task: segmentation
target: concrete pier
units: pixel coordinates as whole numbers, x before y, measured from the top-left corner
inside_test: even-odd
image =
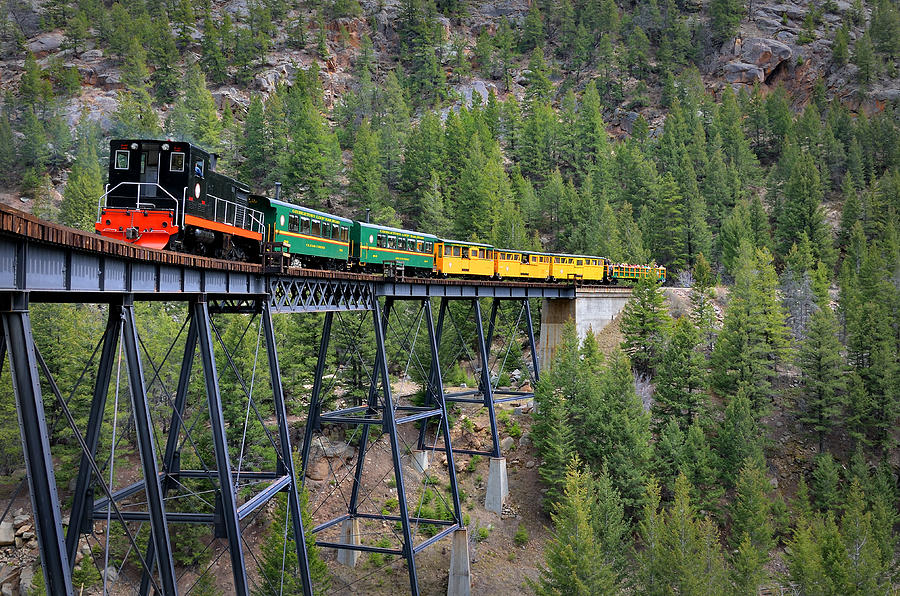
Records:
[[[343,544],[360,545],[359,519],[354,517],[354,518],[345,519],[341,524],[340,543]],[[337,552],[337,559],[338,563],[350,567],[355,567],[362,552],[355,550],[339,549]]]
[[[467,529],[461,528],[453,533],[451,552],[450,566],[447,596],[470,596],[471,592],[471,579],[468,544]]]
[[[508,494],[508,480],[506,462],[506,458],[490,458],[489,475],[485,500],[485,508],[490,511],[501,514],[504,501]]]
[[[424,474],[429,467],[429,452],[426,450],[412,450],[411,454],[412,456],[412,466],[414,471],[418,473]]]
[[[542,305],[539,350],[539,361],[543,371],[552,360],[561,337],[564,325],[568,320],[574,320],[580,340],[584,338],[590,328],[596,334],[606,327],[622,310],[631,296],[631,288],[598,286],[577,287],[576,299],[544,299]]]

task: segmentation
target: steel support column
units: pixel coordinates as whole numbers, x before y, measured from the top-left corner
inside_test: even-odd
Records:
[[[89,507],[92,511],[93,504],[89,490],[93,474],[88,458],[95,458],[100,437],[105,409],[119,338],[122,332],[123,312],[121,304],[110,304],[97,376],[95,381],[88,423],[84,437],[91,454],[82,453],[66,538],[69,570],[74,568],[79,540],[88,517]]]
[[[151,533],[158,560],[162,588],[167,596],[177,594],[177,585],[170,539],[166,522],[164,502],[157,464],[153,430],[139,349],[139,342],[132,297],[126,296],[123,304],[124,324],[123,343],[128,372],[136,434],[145,482],[145,491],[150,517]]]
[[[524,298],[523,302],[526,318],[527,331],[533,367],[534,370],[533,375],[534,385],[536,385],[539,380],[539,365],[532,318],[529,298]]]
[[[474,299],[473,302],[475,314],[475,323],[478,342],[478,348],[481,361],[481,389],[483,396],[483,404],[488,410],[493,444],[492,457],[501,458],[499,437],[493,399],[493,392],[490,380],[490,373],[488,365],[488,354],[485,339],[482,314],[480,304],[478,299]]]
[[[33,337],[28,310],[28,299],[26,294],[16,294],[11,297],[11,303],[2,313],[4,335],[10,363],[10,370],[16,401],[29,487],[46,587],[48,594],[73,595],[71,577],[68,563],[46,420],[44,412]]]
[[[430,298],[426,298],[423,302],[428,329],[432,362],[431,370],[433,371],[434,386],[434,393],[442,410],[441,427],[440,431],[444,436],[444,449],[448,464],[447,465],[450,483],[450,488],[454,506],[455,521],[461,527],[463,526],[462,517],[452,444],[450,437],[449,418],[449,411],[443,393],[442,377],[439,358],[439,340],[434,325]],[[420,436],[421,443],[427,424],[423,421]],[[439,316],[443,313],[443,308]]]
[[[437,391],[436,387],[440,386],[440,399],[442,403],[445,401],[443,397],[442,380],[440,373],[439,349],[443,331],[444,321],[448,306],[448,299],[445,297],[441,299],[437,324],[435,329],[432,318],[432,326],[435,332],[434,337],[435,343],[438,349],[438,355],[433,357],[429,368],[428,381],[428,387],[426,387],[425,400],[426,406],[436,402]],[[422,424],[420,429],[417,446],[417,449],[422,450],[425,448],[425,437],[426,425]],[[429,298],[427,309],[430,318],[431,316],[431,304]]]
[[[162,490],[164,499],[172,486],[172,482],[169,477],[172,472],[177,452],[179,435],[185,409],[197,344],[197,329],[193,314],[189,311],[188,333],[186,339],[173,408],[162,466],[165,475],[162,481]],[[149,542],[147,549],[145,559],[148,568],[142,574],[140,589],[141,596],[148,594],[150,586],[150,575],[153,571],[155,563],[155,551],[153,542]]]
[[[319,417],[321,413],[321,391],[334,314],[332,311],[327,311],[325,315],[319,349],[313,387],[310,399],[310,404],[301,454],[301,483],[305,486],[307,470],[313,432],[320,428]]]
[[[392,457],[393,461],[403,536],[403,551],[406,558],[412,596],[418,596],[419,592],[415,560],[415,555],[404,483],[401,457],[402,453],[400,448],[394,416],[393,401],[390,384],[387,357],[385,346],[385,332],[387,325],[382,325],[381,309],[377,299],[374,304],[373,318],[375,326],[376,360],[383,381],[384,419],[384,424],[387,428],[391,444]],[[389,312],[391,300],[389,297],[386,302],[385,313]]]
[[[367,398],[367,417],[377,413],[377,385],[381,369],[380,365],[383,351],[377,348],[378,329],[387,329],[389,315],[393,305],[393,300],[389,298],[385,302],[385,308],[383,312],[379,312],[380,308],[374,312],[376,333],[376,357],[373,369],[372,378]],[[368,441],[370,430],[370,424],[364,424],[359,444],[360,446],[348,510],[351,515],[357,514],[358,498],[362,480],[366,452],[368,448]],[[382,417],[382,433],[386,431],[386,413]],[[384,383],[389,383],[386,376]],[[383,342],[383,331],[381,335]],[[379,304],[376,298],[375,303]]]
[[[248,581],[242,549],[240,528],[237,510],[236,496],[227,445],[227,439],[220,391],[214,353],[214,347],[207,301],[203,298],[192,303],[191,308],[197,329],[210,415],[210,421],[220,486],[220,491],[226,535],[228,539],[235,593],[239,596],[247,596],[249,592]]]
[[[305,536],[302,522],[296,474],[295,473],[282,382],[271,313],[268,301],[263,301],[262,313],[275,410],[279,428],[279,438],[286,475],[290,476],[290,482],[287,488],[288,492],[288,502],[293,525],[294,538],[298,564],[304,596],[312,596],[312,588],[305,542]]]

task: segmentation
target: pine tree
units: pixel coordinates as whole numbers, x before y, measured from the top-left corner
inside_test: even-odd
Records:
[[[72,50],[75,54],[79,53],[78,48],[89,38],[90,23],[84,10],[79,10],[74,17],[70,19],[66,25],[65,34],[65,45]]]
[[[841,354],[842,346],[838,338],[838,325],[829,305],[825,305],[813,314],[807,329],[807,338],[801,343],[798,353],[798,363],[802,377],[802,394],[805,399],[806,405],[799,417],[801,421],[812,426],[818,436],[819,452],[823,453],[825,437],[838,421],[841,410],[841,394],[844,388],[844,374]]]
[[[753,545],[749,535],[745,532],[741,538],[739,544],[732,557],[732,580],[734,584],[735,594],[743,596],[756,596],[765,575],[764,566],[768,557],[768,553],[763,554]]]
[[[154,20],[148,36],[148,60],[155,68],[149,77],[154,86],[157,98],[162,101],[166,101],[175,94],[180,85],[178,73],[176,66],[179,59],[178,51],[167,19],[162,17]]]
[[[544,501],[545,508],[551,510],[563,497],[567,469],[574,449],[574,436],[567,418],[567,405],[564,397],[556,394],[548,379],[542,378],[537,387],[535,396],[540,406],[539,420],[535,425],[535,444],[541,457],[541,461],[538,472],[547,489]]]
[[[733,484],[737,478],[740,468],[747,459],[756,460],[762,460],[762,449],[760,443],[759,427],[751,411],[750,401],[741,389],[726,405],[725,416],[718,437],[717,450],[722,463],[721,471],[723,479],[729,484]]]
[[[589,473],[582,470],[579,460],[575,459],[566,470],[564,496],[551,516],[554,523],[554,533],[545,553],[546,567],[541,568],[539,580],[533,586],[535,593],[544,596],[554,596],[563,594],[581,596],[610,593],[615,589],[615,572],[604,559],[602,546],[592,527],[591,514],[596,507],[595,484]]]
[[[736,496],[732,508],[732,545],[738,549],[744,536],[749,536],[752,547],[759,553],[762,562],[767,561],[769,552],[775,545],[770,508],[770,501],[767,495],[771,488],[762,460],[750,457],[744,461],[735,484]]]
[[[793,167],[784,191],[784,197],[777,224],[776,235],[778,241],[779,253],[782,257],[787,256],[791,246],[801,233],[805,233],[812,243],[814,257],[831,264],[832,241],[831,234],[824,221],[824,214],[821,204],[823,195],[819,173],[811,155],[805,152]]]
[[[691,288],[690,298],[691,302],[691,319],[699,332],[701,345],[708,354],[714,346],[716,315],[712,301],[713,297],[713,280],[710,266],[703,253],[700,253],[693,271],[694,284]]]
[[[219,29],[213,20],[210,13],[207,11],[204,17],[203,26],[203,37],[201,42],[202,54],[200,61],[206,75],[211,82],[215,84],[221,84],[227,79],[227,62],[221,44],[221,34]]]
[[[658,415],[666,418],[671,417],[678,422],[685,431],[703,411],[705,407],[704,391],[706,384],[705,357],[698,351],[699,337],[697,330],[688,317],[682,317],[676,320],[661,359],[656,380],[656,392],[653,406]]]
[[[368,208],[374,211],[380,208],[385,196],[385,189],[383,183],[380,157],[378,149],[378,131],[372,131],[368,120],[364,120],[357,130],[356,140],[353,147],[353,159],[352,166],[349,176],[349,195],[357,212],[361,213],[363,209]]]
[[[103,193],[103,180],[98,158],[94,146],[94,139],[88,135],[80,139],[78,152],[67,181],[60,207],[60,214],[61,222],[67,225],[85,230],[92,230],[96,215],[97,202]]]
[[[418,229],[426,229],[431,231],[431,233],[441,236],[445,233],[447,226],[441,182],[439,174],[433,170],[428,184],[422,194],[421,203],[421,213],[417,221]]]
[[[11,185],[17,177],[16,167],[17,161],[16,143],[13,134],[12,128],[5,114],[0,119],[0,184],[7,185]]]
[[[616,587],[623,586],[627,578],[627,571],[626,541],[630,541],[631,535],[630,527],[624,516],[624,509],[621,497],[615,487],[607,469],[603,466],[597,476],[595,485],[596,499],[590,517],[601,551],[603,564],[609,567],[614,574]]]
[[[830,453],[824,452],[816,456],[815,463],[812,473],[812,485],[816,503],[820,511],[825,512],[837,510],[841,500],[839,489],[840,479],[840,471],[839,466]]]
[[[719,458],[713,450],[707,439],[700,420],[696,420],[688,429],[681,452],[681,461],[680,470],[690,482],[692,489],[691,497],[696,503],[699,509],[711,512],[719,510],[719,501],[724,493],[719,480],[720,468]]]
[[[553,87],[548,75],[548,69],[544,57],[543,49],[540,47],[535,47],[531,55],[528,66],[528,70],[525,76],[528,83],[525,95],[526,101],[529,105],[537,103],[541,103],[548,102],[551,98]]]
[[[743,14],[743,8],[742,3],[737,0],[712,0],[709,8],[711,19],[712,34],[716,40],[721,42],[733,36],[737,29]]]
[[[711,357],[713,385],[721,392],[732,395],[740,389],[744,389],[751,398],[756,412],[766,411],[771,395],[771,385],[776,373],[775,366],[785,358],[788,345],[784,316],[776,293],[777,281],[770,254],[764,249],[753,253],[748,243],[743,242],[733,288],[720,335]]]
[[[882,553],[874,532],[872,513],[868,511],[865,495],[858,481],[854,479],[850,488],[840,525],[842,536],[847,554],[847,566],[846,570],[848,589],[847,593],[860,594],[871,594],[883,592],[886,586],[887,570],[883,562],[891,560],[892,552],[886,556]]]
[[[665,309],[663,296],[658,283],[648,278],[643,278],[634,286],[631,298],[624,308],[621,323],[621,327],[624,338],[622,348],[629,355],[636,370],[647,373],[654,371],[659,364],[662,355],[665,338],[665,332],[669,325],[670,319]]]
[[[718,532],[710,519],[698,518],[690,499],[691,485],[684,475],[679,475],[675,482],[674,501],[667,512],[659,512],[659,488],[652,483],[648,488],[648,504],[644,510],[644,517],[639,526],[644,549],[637,553],[638,565],[639,589],[642,594],[658,595],[675,593],[682,594],[713,594],[722,593],[726,590],[727,580],[724,561],[718,543]]]
[[[529,52],[539,46],[543,46],[545,42],[545,36],[543,28],[543,22],[539,7],[537,2],[533,2],[528,11],[525,18],[521,35],[519,41],[519,52],[524,54]]]
[[[859,82],[864,89],[867,88],[876,74],[876,65],[874,51],[871,39],[868,33],[864,33],[856,41],[853,60],[858,69],[857,76]]]

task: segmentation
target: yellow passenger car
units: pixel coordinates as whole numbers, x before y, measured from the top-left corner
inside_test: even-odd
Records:
[[[576,257],[576,262],[575,266],[577,271],[580,263],[583,259],[582,274],[582,279],[587,282],[603,282],[607,280],[606,273],[606,260],[600,257],[588,256]]]
[[[540,280],[545,280],[549,278],[551,256],[546,254],[497,249],[495,249],[494,272],[497,279],[510,278],[522,278]]]
[[[449,240],[440,240],[435,245],[435,271],[445,276],[452,275],[492,277],[495,273],[494,256],[495,249],[491,245]]]
[[[556,280],[561,281],[574,281],[580,279],[583,275],[583,258],[576,257],[575,255],[552,255],[551,277]],[[576,265],[576,261],[580,261],[581,265]]]

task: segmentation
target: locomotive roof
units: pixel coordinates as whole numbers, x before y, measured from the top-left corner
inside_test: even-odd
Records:
[[[308,207],[271,198],[264,195],[256,195],[268,200],[270,204],[285,208],[294,209],[299,209],[314,214],[326,217],[330,217],[344,222],[351,223],[353,221],[348,218],[333,214],[316,210]]]

